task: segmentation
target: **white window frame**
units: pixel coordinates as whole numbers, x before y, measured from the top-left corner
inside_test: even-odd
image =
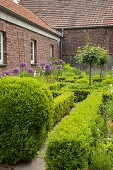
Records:
[[[53,45],[50,44],[50,58],[54,57],[53,56]]]
[[[31,45],[32,43],[31,47],[31,51],[32,49],[31,54],[31,55],[33,59],[31,59],[31,64],[34,64],[35,59],[34,61],[35,51],[35,41],[33,40],[31,40]]]
[[[0,64],[3,64],[3,34],[4,33],[0,32],[0,37],[1,37],[0,41],[1,51],[0,50],[1,54]]]

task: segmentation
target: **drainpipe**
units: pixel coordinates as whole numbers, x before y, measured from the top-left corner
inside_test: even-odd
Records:
[[[64,32],[64,28],[62,28],[62,33],[61,46],[61,50],[60,57],[62,60],[62,44],[63,38],[64,34],[63,36]]]

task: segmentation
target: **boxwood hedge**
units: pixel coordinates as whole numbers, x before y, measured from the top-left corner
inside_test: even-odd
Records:
[[[100,112],[99,107],[102,103],[102,95],[103,94],[94,92],[94,93],[88,96],[87,99],[78,104],[77,106],[71,114],[60,122],[57,126],[55,130],[49,134],[49,136],[46,149],[44,158],[46,163],[47,168],[52,170],[57,169],[62,170],[83,169],[87,168],[89,156],[91,152],[91,147],[94,146],[96,141],[98,141],[100,136],[99,127],[101,123],[97,124],[99,115],[98,113]]]
[[[0,162],[6,161],[4,162],[6,162],[15,164],[19,162],[31,160],[36,154],[42,143],[45,139],[48,131],[53,125],[52,126],[53,120],[53,99],[52,95],[49,90],[44,87],[43,84],[38,83],[35,79],[31,78],[27,78],[9,77],[5,77],[0,79]]]

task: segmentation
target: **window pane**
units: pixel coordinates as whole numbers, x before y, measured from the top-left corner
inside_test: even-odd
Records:
[[[31,55],[31,60],[33,60],[33,55]]]
[[[0,53],[0,61],[1,59],[1,51]]]

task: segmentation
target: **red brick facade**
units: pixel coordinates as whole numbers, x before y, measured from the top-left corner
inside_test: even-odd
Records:
[[[83,47],[89,39],[90,39],[93,44],[97,45],[101,45],[101,47],[105,47],[105,49],[109,50],[110,54],[112,54],[113,52],[113,28],[111,27],[112,28],[108,28],[104,27],[106,28],[91,28],[87,29],[89,28],[81,29],[64,29],[64,33],[63,46],[63,56],[74,56],[76,54],[78,47]]]
[[[0,72],[2,72],[4,70],[8,70],[13,71],[11,70],[15,67],[20,67],[20,63],[24,61],[25,62],[27,63],[27,67],[32,67],[34,70],[38,68],[42,62],[46,62],[50,61],[50,45],[54,46],[53,47],[53,57],[60,57],[60,48],[56,40],[53,39],[39,34],[29,30],[8,22],[6,21],[0,20],[0,32],[3,32],[4,44],[4,65],[0,65]],[[31,65],[31,40],[34,40],[35,42],[35,64],[33,65]]]

